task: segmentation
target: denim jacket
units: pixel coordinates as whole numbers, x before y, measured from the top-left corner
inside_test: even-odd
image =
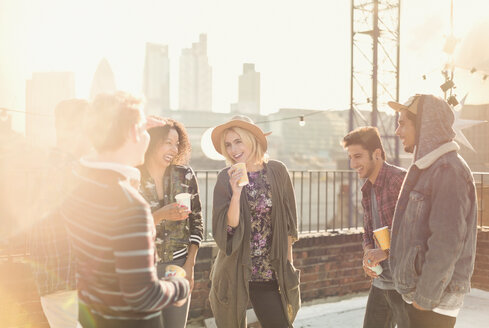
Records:
[[[453,140],[456,132],[453,130],[454,112],[444,100],[432,95],[421,95],[417,108],[414,162],[407,173],[396,207],[391,234],[390,266],[396,290],[409,302],[414,301],[424,309],[451,310],[459,309],[462,305],[464,294],[468,293],[475,260],[477,228],[477,205],[474,181],[470,170],[465,161],[457,153],[459,147]]]
[[[396,288],[406,301],[414,301],[424,308],[431,309],[436,307],[449,310],[461,308],[464,295],[470,291],[470,281],[474,267],[477,227],[477,206],[474,181],[468,166],[455,150],[458,146],[452,141],[440,147],[423,159],[433,157],[434,163],[416,162],[409,170],[396,209],[392,229],[390,265]]]

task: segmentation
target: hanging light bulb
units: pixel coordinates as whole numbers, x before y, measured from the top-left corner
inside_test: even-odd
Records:
[[[300,117],[299,126],[303,127],[304,125],[305,127],[306,121],[305,123],[304,117],[302,114]]]

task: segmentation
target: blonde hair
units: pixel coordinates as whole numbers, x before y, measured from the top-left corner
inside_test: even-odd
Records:
[[[143,103],[142,99],[126,92],[119,91],[112,94],[100,94],[96,96],[87,113],[85,125],[86,130],[94,148],[99,152],[110,151],[116,150],[122,146],[126,140],[131,127],[141,122],[141,110]]]
[[[222,153],[225,158],[228,165],[232,165],[237,162],[230,156],[226,150],[225,142],[225,138],[228,132],[232,131],[238,134],[243,143],[250,149],[251,157],[254,164],[260,164],[268,162],[268,155],[256,138],[251,132],[245,129],[238,127],[232,127],[223,131],[222,136],[220,141]]]

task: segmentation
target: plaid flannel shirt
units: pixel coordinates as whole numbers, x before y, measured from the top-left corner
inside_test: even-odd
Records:
[[[55,148],[50,153],[45,167],[40,170],[37,183],[39,188],[37,198],[34,205],[39,216],[31,231],[30,238],[30,256],[34,275],[40,296],[64,290],[76,290],[75,271],[75,261],[65,224],[57,214],[56,210],[61,204],[65,198],[74,188],[76,184],[72,171],[79,163],[72,155]]]
[[[373,221],[371,211],[371,189],[373,188],[375,192],[381,226],[387,226],[391,228],[392,222],[397,201],[406,173],[404,169],[384,162],[373,185],[368,178],[361,189],[363,194],[362,203],[364,215],[363,249],[367,246],[375,247],[375,243],[373,237]]]

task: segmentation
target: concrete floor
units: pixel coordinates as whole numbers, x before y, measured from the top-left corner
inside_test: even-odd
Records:
[[[309,328],[330,327],[341,328],[362,327],[363,319],[367,297],[366,295],[331,303],[326,303],[307,306],[303,307],[298,315],[294,325],[297,328]],[[473,289],[470,294],[466,296],[464,303],[456,322],[455,328],[485,328],[489,327],[489,292]]]
[[[367,300],[367,295],[365,294],[347,299],[339,300],[330,299],[320,304],[304,304],[298,314],[294,324],[294,328],[323,328],[327,327],[342,328],[362,327],[365,308]],[[456,322],[455,328],[485,328],[489,327],[489,292],[473,289],[470,294],[466,296],[464,303]],[[187,326],[194,328],[207,327],[205,328],[215,327],[212,319],[206,319],[206,326],[195,324]],[[253,322],[254,313],[248,313],[249,321]]]

